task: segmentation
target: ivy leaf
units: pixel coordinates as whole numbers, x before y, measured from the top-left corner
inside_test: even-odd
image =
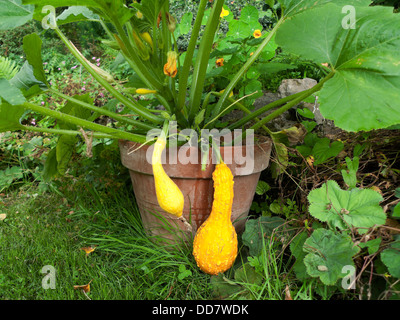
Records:
[[[388,248],[381,252],[381,259],[383,263],[387,266],[389,271],[391,275],[397,278],[400,278],[400,236],[396,236],[394,243],[393,241]]]
[[[269,191],[271,188],[267,182],[260,180],[259,180],[256,187],[256,191],[255,191],[257,195],[262,195]]]
[[[369,228],[378,225],[383,225],[386,220],[386,215],[379,204],[383,199],[379,193],[373,190],[367,189],[360,189],[342,190],[339,186],[336,181],[329,180],[319,188],[311,191],[307,197],[310,203],[309,210],[310,214],[321,221],[328,222],[331,226],[336,227],[342,230],[350,227],[355,228],[359,228],[358,232],[363,235]]]
[[[315,158],[314,164],[317,165],[323,163],[330,158],[335,157],[343,150],[344,146],[344,144],[340,141],[335,141],[331,142],[329,138],[322,138],[317,141],[312,150],[312,154],[314,155],[314,160]]]
[[[377,238],[368,241],[364,243],[361,243],[359,244],[360,248],[368,248],[368,254],[371,255],[377,252],[380,246],[382,238]]]
[[[326,4],[305,11],[286,20],[278,31],[276,37],[276,42],[287,52],[299,55],[305,59],[309,59],[318,64],[328,63],[334,71],[334,77],[325,83],[319,94],[320,110],[324,117],[335,121],[335,125],[347,131],[357,131],[384,128],[400,123],[400,101],[397,97],[400,87],[400,36],[398,32],[400,25],[400,16],[393,13],[392,8],[376,6],[372,7],[364,6],[356,6],[356,29],[342,27],[342,23],[345,16],[342,12],[342,1],[331,3],[327,1],[315,1]],[[298,1],[297,9],[304,4],[310,4],[312,1]]]
[[[304,258],[304,262],[308,274],[313,277],[319,277],[323,284],[328,285],[334,285],[339,278],[343,277],[342,270],[344,266],[354,266],[352,257],[361,250],[352,242],[351,237],[343,233],[337,234],[330,230],[326,229],[316,229],[304,243],[304,250],[307,254]]]

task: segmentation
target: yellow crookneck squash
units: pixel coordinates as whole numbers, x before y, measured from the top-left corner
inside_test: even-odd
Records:
[[[154,146],[154,150],[152,156],[152,166],[155,183],[156,194],[158,202],[161,208],[165,211],[178,217],[182,216],[184,204],[184,196],[179,188],[171,179],[166,173],[163,168],[161,161],[161,156],[164,149],[166,145],[166,137],[163,131],[157,140]]]
[[[213,173],[214,189],[214,198],[211,213],[205,222],[199,228],[194,239],[193,246],[193,254],[199,268],[204,272],[213,275],[224,272],[232,266],[236,258],[238,249],[237,233],[231,221],[231,215],[233,199],[234,194],[233,189],[234,182],[232,173],[224,162],[217,164]]]

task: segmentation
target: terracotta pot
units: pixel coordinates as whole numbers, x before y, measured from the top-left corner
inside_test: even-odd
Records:
[[[144,227],[150,235],[159,235],[168,239],[175,239],[194,234],[199,226],[204,222],[211,212],[214,191],[213,186],[212,173],[215,167],[211,162],[211,151],[209,157],[209,162],[205,171],[201,170],[200,153],[196,147],[181,146],[173,155],[167,147],[164,152],[166,159],[163,165],[165,171],[181,190],[185,199],[183,217],[191,224],[192,230],[188,229],[186,224],[171,214],[165,212],[159,207],[156,196],[151,163],[151,157],[153,146],[141,145],[130,141],[120,140],[119,144],[122,164],[129,169],[134,192]],[[231,219],[238,233],[243,230],[253,199],[258,181],[261,173],[269,164],[271,148],[271,141],[263,136],[263,141],[250,146],[239,146],[221,147],[221,153],[222,157],[234,176],[234,196]],[[254,165],[240,164],[232,160],[237,154],[254,159]],[[182,164],[178,159],[184,153],[192,163]],[[171,232],[170,225],[178,229]],[[253,149],[255,157],[251,155]]]

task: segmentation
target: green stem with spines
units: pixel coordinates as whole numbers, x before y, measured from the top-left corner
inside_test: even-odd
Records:
[[[232,91],[241,78],[248,70],[261,53],[262,51],[270,41],[273,37],[285,19],[281,18],[256,50],[255,50],[253,54],[241,68],[234,76],[231,81],[225,89],[223,95],[219,100],[216,106],[216,113],[219,114],[221,110],[223,105],[228,97],[230,92]]]
[[[35,132],[48,133],[53,134],[66,135],[75,136],[79,135],[83,136],[83,133],[79,131],[73,130],[58,129],[48,128],[36,127],[32,126],[28,126],[22,125],[22,130],[30,131]],[[109,134],[94,132],[89,133],[95,138],[100,139],[113,139],[115,138],[111,135]]]
[[[266,123],[274,119],[280,115],[284,112],[292,108],[305,99],[313,93],[318,91],[323,87],[324,83],[330,79],[336,74],[333,70],[328,76],[323,79],[316,85],[310,89],[308,90],[303,91],[301,95],[300,95],[295,99],[278,109],[262,119],[250,128],[255,130],[259,128]]]
[[[108,127],[89,121],[54,110],[27,102],[21,105],[21,106],[28,110],[31,110],[50,117],[69,123],[73,124],[79,127],[86,128],[91,130],[108,134],[113,136],[114,139],[123,139],[135,142],[142,143],[146,141],[146,137],[142,135],[136,134],[131,133]]]
[[[205,9],[207,4],[207,0],[200,0],[200,2],[195,21],[192,31],[191,36],[182,68],[181,69],[179,77],[179,90],[177,100],[177,112],[183,113],[186,117],[187,113],[185,106],[185,101],[186,97],[188,80],[194,52],[197,42],[204,14]]]
[[[138,104],[133,102],[121,94],[109,83],[98,74],[81,55],[65,36],[58,27],[55,30],[56,32],[67,47],[75,57],[85,68],[95,79],[98,82],[117,99],[127,107],[138,114],[140,116],[152,122],[159,123],[163,120],[161,118],[149,112],[143,107]]]
[[[74,98],[64,94],[54,89],[49,88],[49,91],[54,94],[66,100],[74,103],[92,111],[109,117],[115,120],[138,127],[142,128],[143,129],[150,130],[154,128],[155,127],[144,123],[143,122],[131,119],[128,118],[113,112],[87,103]]]
[[[225,0],[216,0],[213,7],[199,46],[192,77],[192,84],[190,92],[190,103],[188,117],[189,123],[192,123],[199,110],[203,91],[206,72],[209,60],[209,58],[215,35],[219,22],[221,11]]]

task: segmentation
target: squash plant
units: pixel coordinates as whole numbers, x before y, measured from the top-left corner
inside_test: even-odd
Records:
[[[0,78],[0,131],[25,130],[46,132],[73,137],[83,135],[81,127],[96,138],[126,139],[137,142],[146,142],[146,131],[163,125],[165,118],[176,119],[179,129],[192,128],[197,129],[218,127],[220,117],[235,109],[241,109],[248,115],[228,125],[229,129],[239,128],[254,120],[251,130],[263,128],[269,133],[264,124],[318,91],[321,113],[325,118],[334,120],[336,125],[346,130],[355,131],[385,128],[400,123],[400,103],[398,96],[400,85],[400,36],[397,31],[400,26],[400,17],[387,7],[371,6],[369,0],[338,1],[320,0],[279,0],[282,14],[280,18],[234,75],[230,77],[224,91],[215,95],[215,101],[210,107],[204,87],[210,56],[215,55],[214,38],[223,15],[223,0],[215,0],[209,13],[205,29],[197,46],[207,1],[201,0],[193,26],[186,25],[183,29],[191,27],[191,38],[184,58],[179,61],[174,32],[177,27],[176,19],[169,13],[169,4],[167,0],[144,0],[127,7],[122,0],[79,1],[71,0],[48,0],[45,5],[39,0],[7,0],[1,2],[1,29],[13,28],[33,18],[43,21],[43,26],[52,28],[79,62],[101,86],[123,104],[125,113],[136,116],[129,117],[94,106],[92,102],[79,96],[72,97],[64,95],[53,88],[46,79],[42,64],[40,36],[36,34],[27,35],[22,43],[28,61],[12,79]],[[326,76],[313,88],[269,104],[254,112],[236,100],[237,85],[255,62],[261,57],[273,39],[284,52],[296,54],[319,65],[324,64]],[[121,87],[109,74],[90,63],[65,36],[57,26],[83,20],[99,21],[109,35],[108,44],[119,49],[120,53],[129,64],[134,75],[129,88]],[[20,119],[29,110],[57,119],[60,123],[69,124],[63,127],[43,128],[21,124]],[[53,110],[30,102],[31,98],[44,92],[63,98],[74,107],[58,110]],[[165,111],[151,110],[135,98],[136,92],[152,94],[156,102],[164,106]],[[115,128],[97,124],[94,120],[101,114],[116,120]],[[59,17],[54,16],[54,8],[69,6]],[[229,23],[239,31],[244,21],[236,20]],[[276,110],[259,120],[260,114],[272,109]],[[209,107],[213,112],[205,113],[201,111]]]

